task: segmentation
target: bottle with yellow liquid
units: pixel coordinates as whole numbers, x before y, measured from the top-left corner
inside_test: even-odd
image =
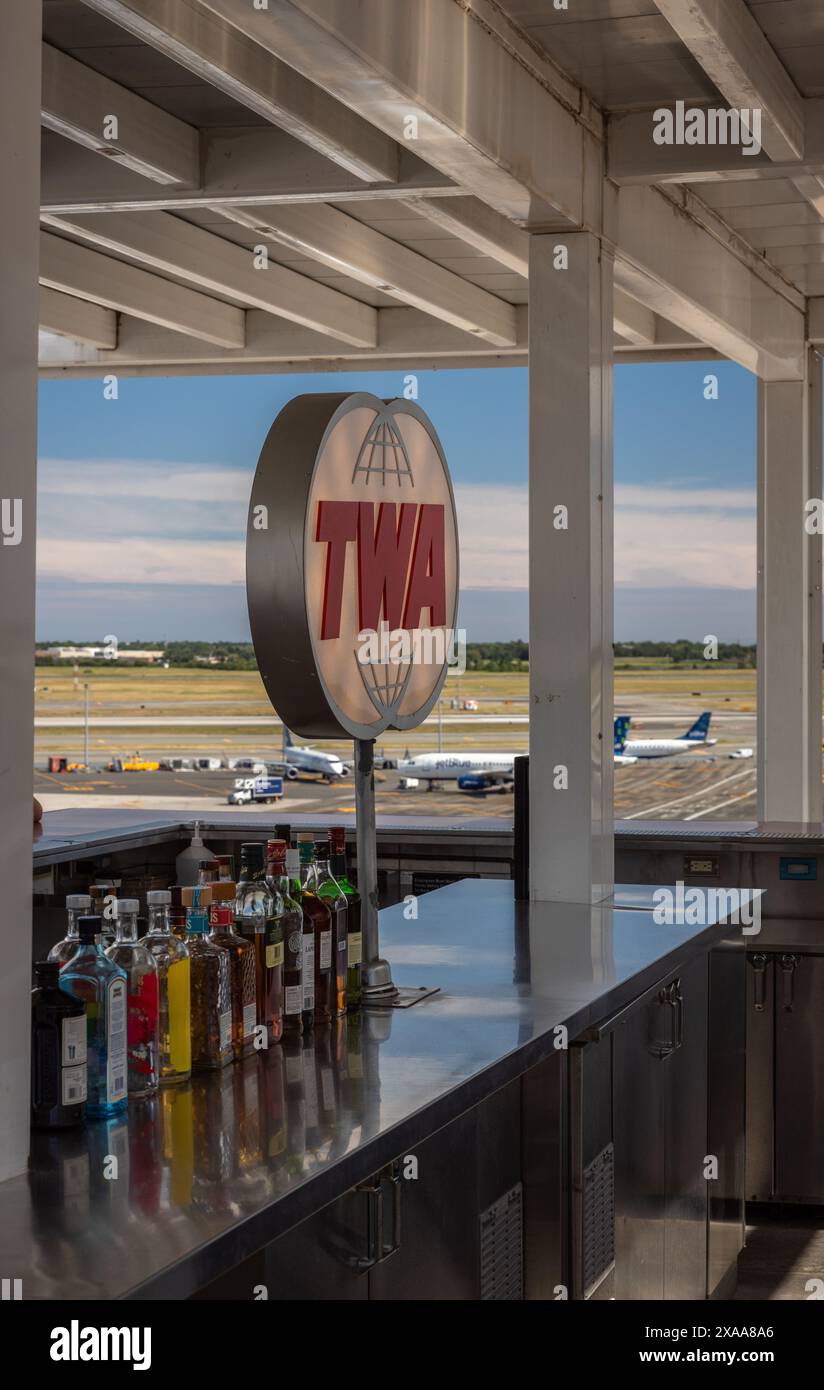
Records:
[[[159,990],[159,1076],[161,1086],[178,1084],[190,1079],[191,1069],[190,997],[190,959],[188,947],[172,931],[169,918],[171,895],[168,890],[147,892],[148,928],[144,943],[151,952],[157,965]]]

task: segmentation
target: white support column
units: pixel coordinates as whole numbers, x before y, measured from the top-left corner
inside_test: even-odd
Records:
[[[821,756],[822,724],[822,537],[807,533],[808,501],[822,497],[822,361],[811,348],[808,353],[806,378],[802,381],[758,383],[758,822],[820,822],[822,817]]]
[[[613,695],[612,670],[613,580],[612,378],[613,260],[594,234],[580,233],[531,236],[529,340],[530,560],[530,834],[531,896],[534,900],[600,901],[613,890]],[[568,257],[567,269],[562,269],[564,247]]]
[[[36,409],[38,324],[38,256],[41,16],[40,0],[0,0],[0,131],[0,184],[8,193],[0,226],[0,405],[3,434],[0,480],[3,521],[0,539],[0,878],[3,896],[0,947],[3,956],[0,995],[0,1181],[26,1170],[29,1134],[29,1064],[31,963],[33,698],[35,571]]]

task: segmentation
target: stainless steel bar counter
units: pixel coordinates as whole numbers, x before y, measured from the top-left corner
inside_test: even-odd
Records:
[[[183,1298],[195,1295],[389,1163],[557,1053],[562,1027],[570,1039],[626,1008],[662,979],[709,952],[730,930],[711,918],[703,925],[656,924],[649,910],[611,905],[515,904],[509,881],[465,880],[419,898],[416,919],[407,920],[403,903],[381,911],[381,942],[399,985],[438,986],[440,992],[409,1008],[354,1014],[296,1044],[281,1046],[130,1107],[128,1119],[90,1123],[81,1132],[35,1135],[29,1174],[0,1185],[3,1274],[23,1279],[23,1298]]]

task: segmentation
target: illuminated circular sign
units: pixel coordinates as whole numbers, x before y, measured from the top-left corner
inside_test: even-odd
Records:
[[[458,541],[454,499],[446,462],[436,432],[423,410],[404,398],[385,402],[367,392],[348,395],[317,394],[297,397],[281,410],[264,443],[253,484],[247,530],[247,595],[252,636],[261,675],[271,703],[289,728],[306,737],[375,738],[389,728],[408,730],[424,720],[434,705],[444,682],[453,643],[458,591]]]

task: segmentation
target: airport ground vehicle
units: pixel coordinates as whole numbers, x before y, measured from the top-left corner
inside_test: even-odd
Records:
[[[115,773],[142,771],[159,771],[161,765],[159,761],[146,760],[138,758],[122,759],[118,757],[113,759],[109,765],[108,770]]]
[[[228,803],[232,805],[239,805],[251,803],[260,803],[264,804],[279,801],[283,795],[283,781],[280,777],[260,776],[253,778],[241,778],[235,779],[234,789],[227,798]]]

